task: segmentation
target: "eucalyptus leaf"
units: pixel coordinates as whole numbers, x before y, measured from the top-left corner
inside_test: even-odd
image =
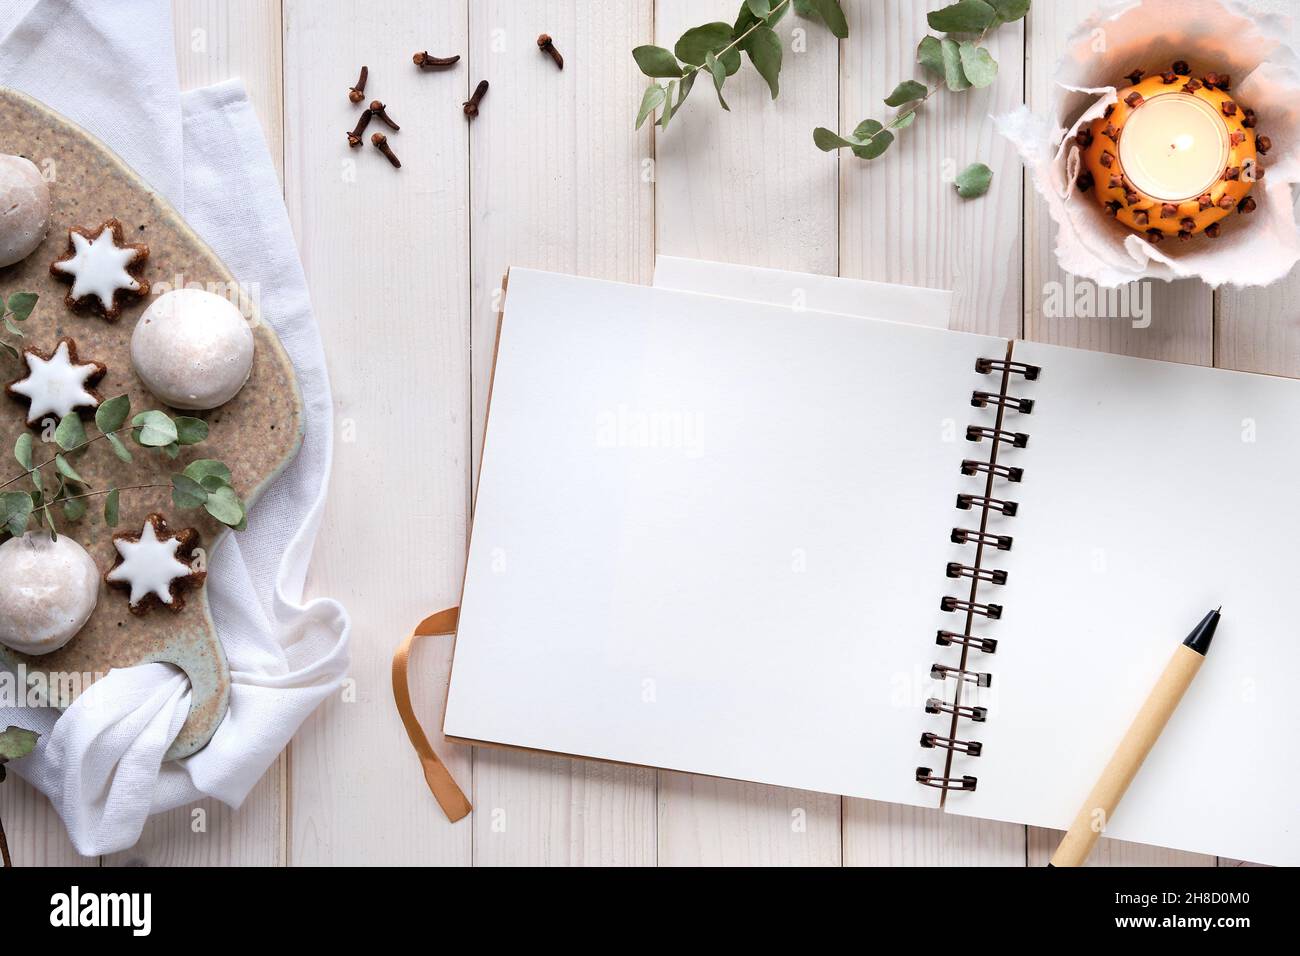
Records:
[[[993,174],[991,169],[983,163],[974,163],[962,170],[956,178],[955,183],[958,194],[963,198],[967,199],[976,198],[985,194],[989,189]]]
[[[824,127],[819,127],[814,130],[813,140],[816,146],[823,151],[828,152],[847,147],[852,147],[858,144],[851,140],[845,138],[836,132]]]
[[[1031,5],[1031,0],[987,0],[993,7],[999,19],[1004,23],[1009,23],[1022,18],[1028,13]]]
[[[14,453],[15,459],[25,469],[30,470],[33,465],[33,450],[34,440],[31,432],[23,431],[15,442]]]
[[[37,492],[43,493],[44,489],[43,480],[40,470],[34,468],[29,471],[29,476],[32,483]]]
[[[2,351],[17,361],[21,361],[21,354],[18,349],[8,342],[0,340],[0,351]]]
[[[749,56],[756,69],[769,86],[772,99],[776,99],[779,91],[779,73],[781,68],[783,51],[781,40],[775,32],[766,26],[760,26],[755,28],[749,39],[747,50]]]
[[[192,462],[185,468],[183,473],[188,477],[196,481],[202,482],[211,477],[219,478],[223,484],[229,484],[232,476],[228,467],[222,462],[212,459],[199,459]]]
[[[95,413],[95,423],[100,432],[105,434],[116,431],[122,427],[130,413],[131,407],[130,398],[126,395],[119,395],[101,403]]]
[[[891,132],[884,130],[882,124],[872,118],[862,122],[854,131],[854,138],[865,145],[852,146],[852,152],[861,159],[868,160],[876,158],[884,153],[893,142],[894,137]]]
[[[55,465],[57,472],[66,478],[84,485],[88,483],[79,475],[75,469],[66,459],[62,454],[55,455]]]
[[[132,454],[119,437],[118,435],[111,433],[106,433],[106,438],[115,455],[122,461],[130,464],[133,460]]]
[[[681,36],[674,47],[675,56],[683,62],[698,66],[704,65],[706,56],[711,53],[716,54],[731,43],[733,39],[733,29],[731,25],[723,22],[714,22],[692,28]]]
[[[208,495],[204,508],[211,516],[222,523],[232,527],[240,524],[244,519],[244,508],[238,497],[229,486],[220,488]]]
[[[964,41],[959,47],[959,55],[963,73],[973,87],[982,88],[991,85],[997,77],[998,65],[986,48]]]
[[[838,0],[811,0],[811,5],[818,15],[836,37],[842,39],[848,37],[848,25],[843,11]]]
[[[39,298],[37,294],[28,292],[18,292],[9,296],[7,303],[7,308],[16,322],[23,322],[29,317]]]
[[[675,78],[682,76],[682,69],[671,51],[661,47],[652,45],[643,45],[633,49],[632,54],[638,66],[645,75],[658,78]]]
[[[0,764],[27,756],[35,747],[40,735],[32,731],[10,725],[6,730],[0,733]]]
[[[209,435],[209,426],[207,422],[201,419],[183,416],[179,416],[174,419],[177,435],[177,442],[181,445],[191,445],[203,442]]]
[[[21,536],[26,531],[30,516],[33,510],[33,501],[31,495],[25,492],[0,492],[0,530],[6,531],[15,537]]]
[[[62,510],[65,518],[70,521],[78,521],[85,516],[87,509],[87,504],[85,499],[81,497],[76,497],[62,500]]]
[[[665,92],[664,88],[658,84],[653,84],[646,90],[639,109],[635,128],[640,129],[650,115],[664,102]]]
[[[174,460],[179,456],[181,447],[178,442],[173,442],[160,447],[160,454],[170,460]]]
[[[679,80],[671,80],[667,85],[664,104],[658,124],[662,128],[666,130],[675,110],[675,105],[674,98],[679,84]]]
[[[753,16],[761,20],[766,18],[771,12],[771,0],[746,0],[745,5]]]
[[[679,91],[676,104],[674,111],[679,111],[693,87],[699,71],[696,70],[691,72],[682,78],[679,87]]]
[[[820,18],[813,4],[813,0],[793,0],[793,7],[797,16],[805,18]]]
[[[706,65],[709,70],[713,80],[718,100],[725,111],[731,111],[724,98],[722,92],[727,75],[724,66],[710,52],[706,58]]]
[[[138,443],[147,447],[164,447],[177,441],[177,428],[172,419],[163,412],[156,410],[150,410],[137,414],[132,420],[133,436]]]
[[[105,522],[108,527],[114,527],[118,524],[120,516],[119,504],[120,494],[119,490],[115,488],[109,491],[106,497],[104,508],[104,518]]]
[[[959,92],[970,88],[971,84],[962,68],[959,43],[945,36],[940,42],[940,48],[946,84],[950,90]]]
[[[890,128],[899,130],[907,128],[915,122],[917,113],[915,107],[898,115],[894,121],[890,124]]]
[[[993,7],[984,0],[960,0],[958,2],[928,14],[927,21],[932,29],[946,33],[979,33],[997,22],[998,16]]]
[[[6,314],[3,318],[3,323],[6,329],[12,334],[20,338],[24,337],[22,332],[12,317]]]
[[[209,496],[209,492],[193,479],[183,474],[175,474],[171,476],[173,504],[178,508],[187,510],[200,507],[207,503]]]
[[[892,93],[884,101],[887,106],[897,107],[912,101],[924,98],[929,90],[926,86],[914,80],[906,80],[897,85]]]
[[[74,412],[62,418],[55,430],[54,437],[56,444],[65,451],[75,448],[85,443],[86,437],[84,427],[78,414]]]

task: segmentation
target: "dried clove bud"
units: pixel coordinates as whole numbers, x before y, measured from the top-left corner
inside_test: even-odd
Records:
[[[354,130],[347,134],[349,145],[354,148],[360,146],[362,141],[361,138],[373,115],[370,109],[366,109],[362,113]]]
[[[1257,121],[1257,116],[1254,110],[1250,108],[1246,108],[1243,113],[1243,117],[1241,121],[1243,127],[1248,128],[1255,128]]]
[[[448,57],[440,57],[434,56],[425,51],[414,53],[412,59],[416,66],[422,69],[433,69],[450,67],[459,61],[461,55],[455,55]]]
[[[1221,79],[1220,74],[1212,71],[1204,75],[1203,80],[1206,86],[1207,87],[1213,89],[1218,87]]]
[[[1235,181],[1240,179],[1241,168],[1238,166],[1231,166],[1226,168],[1223,178],[1228,181]]]
[[[1195,220],[1191,217],[1186,217],[1181,220],[1179,224],[1182,229],[1190,231],[1195,230],[1196,226]]]
[[[1214,203],[1213,199],[1210,193],[1204,193],[1198,199],[1198,203],[1200,210],[1204,210],[1210,208]]]
[[[1252,212],[1257,208],[1256,200],[1250,196],[1245,196],[1237,205],[1237,210],[1239,214],[1244,214]]]
[[[1111,217],[1116,217],[1123,205],[1117,200],[1113,200],[1105,203],[1105,207]]]
[[[1145,75],[1145,71],[1140,69],[1135,69],[1124,77],[1129,81],[1130,85],[1135,86],[1140,82]]]
[[[1257,182],[1265,178],[1265,168],[1257,163],[1253,166],[1251,178]]]
[[[1120,189],[1124,188],[1124,181],[1122,175],[1116,174],[1112,174],[1108,181],[1108,188],[1115,189]]]
[[[476,87],[470,99],[464,102],[463,107],[464,114],[468,117],[476,117],[479,113],[479,106],[490,85],[487,80],[481,80]]]
[[[1085,149],[1089,147],[1093,141],[1093,135],[1090,128],[1086,127],[1082,127],[1077,131],[1075,139],[1080,148]]]
[[[1229,195],[1226,194],[1218,200],[1217,205],[1220,209],[1228,210],[1232,209],[1235,204],[1235,200]]]
[[[1136,91],[1134,91],[1127,96],[1126,96],[1124,101],[1129,107],[1134,109],[1141,105],[1145,101],[1141,94]]]
[[[1191,70],[1189,64],[1184,60],[1177,60],[1172,65],[1172,71],[1176,74],[1185,76],[1190,75]]]
[[[365,87],[368,76],[368,67],[363,65],[360,70],[359,78],[356,84],[349,90],[349,100],[353,103],[358,103],[362,101]]]
[[[1094,178],[1090,172],[1083,170],[1079,174],[1076,180],[1076,185],[1080,192],[1086,192],[1094,186]]]
[[[1112,103],[1107,105],[1103,113],[1103,117],[1108,119],[1114,112],[1115,104]]]
[[[1107,123],[1102,133],[1114,142],[1118,142],[1119,130],[1111,123]]]
[[[1265,155],[1271,150],[1272,146],[1270,137],[1263,135],[1258,135],[1256,139],[1256,146],[1257,152],[1261,155]]]
[[[1109,151],[1103,151],[1099,159],[1102,166],[1109,168],[1113,165],[1115,158]]]
[[[1130,187],[1126,186],[1125,199],[1126,204],[1131,206],[1135,205],[1140,201],[1140,197],[1138,193]]]
[[[1199,79],[1193,78],[1189,78],[1182,88],[1182,92],[1193,93],[1201,89],[1203,85]]]
[[[380,100],[373,100],[370,105],[370,111],[377,116],[387,125],[396,132],[400,127],[391,118],[386,112],[385,106]]]
[[[388,145],[386,136],[382,133],[377,132],[372,135],[371,140],[374,146],[378,148],[395,168],[401,168],[401,162]]]
[[[1184,229],[1179,231],[1178,236],[1179,241],[1187,241],[1191,239],[1192,235],[1191,231]]]
[[[1148,230],[1145,234],[1148,241],[1153,244],[1159,244],[1164,238],[1164,234],[1161,230],[1152,228]]]
[[[562,56],[554,46],[552,38],[548,34],[542,33],[537,39],[537,45],[541,51],[548,54],[556,64],[558,68],[562,70],[564,66],[564,60]]]
[[[1239,145],[1245,142],[1246,137],[1243,130],[1233,130],[1230,135],[1230,145],[1233,146]]]
[[[1162,72],[1161,77],[1162,83],[1166,85],[1170,85],[1177,81],[1177,74],[1172,70]]]
[[[1147,210],[1144,209],[1134,210],[1133,214],[1134,224],[1141,226],[1145,226],[1149,224],[1149,214]]]
[[[1206,226],[1204,233],[1208,238],[1218,238],[1221,233],[1221,226],[1219,222],[1215,222]]]
[[[1161,208],[1161,218],[1172,218],[1178,215],[1178,207],[1172,203],[1164,203]]]
[[[1225,100],[1222,104],[1222,111],[1225,116],[1234,116],[1237,112],[1237,106],[1233,100]]]

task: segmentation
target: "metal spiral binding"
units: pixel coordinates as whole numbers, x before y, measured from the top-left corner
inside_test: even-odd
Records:
[[[927,731],[920,736],[921,748],[948,751],[941,774],[928,767],[917,767],[916,782],[943,791],[975,791],[979,779],[972,775],[952,775],[953,755],[977,757],[983,752],[981,741],[958,738],[959,721],[986,722],[988,708],[961,703],[963,688],[969,685],[982,688],[991,686],[993,674],[970,668],[970,651],[992,655],[998,646],[995,639],[973,635],[970,628],[977,616],[992,621],[1002,618],[1003,606],[981,598],[980,588],[1006,584],[1007,571],[983,566],[987,551],[1010,551],[1014,537],[988,531],[988,515],[1016,516],[1019,503],[993,495],[996,480],[1019,484],[1024,476],[1023,468],[998,463],[998,451],[1004,446],[1026,448],[1030,436],[1003,426],[1006,414],[1031,414],[1035,400],[1008,395],[1008,385],[1014,374],[1029,382],[1039,378],[1041,368],[1010,360],[1010,348],[1006,359],[979,358],[974,366],[977,374],[997,374],[1001,380],[997,391],[973,390],[971,398],[972,407],[996,409],[996,420],[992,427],[972,425],[965,430],[968,442],[990,442],[988,460],[964,459],[959,470],[964,477],[985,477],[984,493],[964,492],[957,494],[956,509],[979,515],[976,527],[954,527],[949,540],[959,545],[974,545],[974,556],[967,561],[948,561],[945,572],[947,578],[970,580],[968,597],[944,596],[939,605],[944,612],[965,614],[965,628],[936,631],[936,645],[962,649],[958,665],[935,663],[930,670],[932,679],[954,682],[953,700],[928,699],[924,708],[926,714],[951,716],[950,729],[946,735]]]

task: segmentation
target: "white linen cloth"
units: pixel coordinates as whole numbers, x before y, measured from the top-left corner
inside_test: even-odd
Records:
[[[262,318],[274,328],[295,366],[304,403],[305,437],[299,456],[253,506],[247,531],[227,536],[212,556],[207,583],[210,605],[233,674],[229,713],[206,748],[183,761],[161,762],[189,708],[188,681],[164,664],[112,671],[64,712],[0,708],[0,727],[13,723],[42,733],[36,752],[10,766],[50,797],[79,853],[93,855],[121,850],[136,843],[147,816],[211,796],[237,808],[309,714],[341,685],[347,666],[348,616],[335,600],[302,601],[305,574],[322,511],[332,453],[332,407],[323,351],[274,167],[250,102],[237,81],[181,94],[176,74],[170,6],[165,0],[0,0],[0,83],[31,94],[93,132],[174,204],[241,282],[257,289]]]

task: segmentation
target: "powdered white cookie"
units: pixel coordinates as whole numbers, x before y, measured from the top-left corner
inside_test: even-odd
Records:
[[[241,390],[251,374],[254,349],[254,335],[240,310],[226,298],[203,290],[186,288],[168,292],[149,305],[138,321],[131,342],[132,365],[151,393],[172,407],[190,410],[213,409],[231,400]]]
[[[27,257],[41,244],[48,232],[51,209],[51,199],[48,186],[37,167],[27,158],[9,155],[0,155],[0,267],[11,265]]]
[[[48,654],[64,646],[80,631],[96,607],[99,590],[99,570],[86,550],[66,534],[60,534],[55,542],[44,530],[30,532],[0,544],[0,642],[18,652],[33,655]]]

